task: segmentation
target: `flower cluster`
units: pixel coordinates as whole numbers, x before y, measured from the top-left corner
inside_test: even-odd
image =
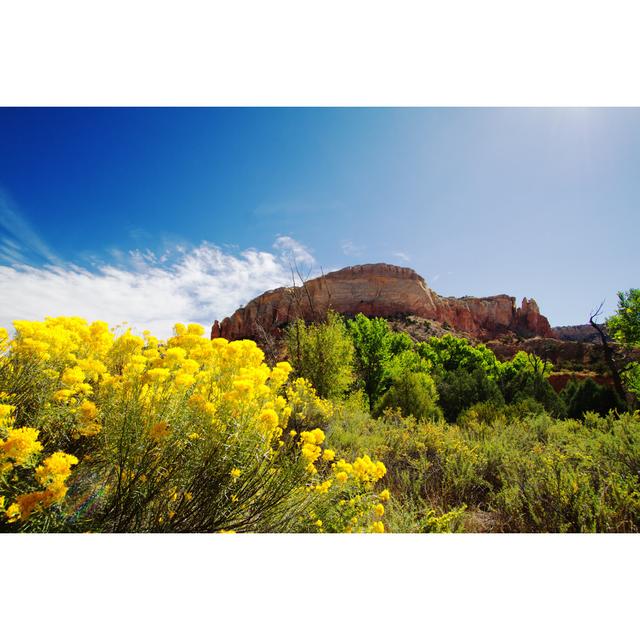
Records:
[[[23,404],[0,404],[0,512],[10,524],[38,531],[39,515],[56,506],[58,530],[93,530],[94,517],[101,530],[196,531],[300,530],[307,531],[379,530],[384,509],[371,489],[384,474],[384,465],[365,456],[352,462],[335,462],[336,452],[324,447],[326,423],[334,408],[330,402],[319,398],[309,381],[300,378],[289,381],[292,366],[284,361],[269,367],[255,342],[207,338],[200,324],[176,324],[173,336],[163,343],[146,331],[139,337],[129,329],[113,331],[104,323],[64,317],[37,322],[17,321],[15,339],[0,331],[0,382],[0,403],[12,390],[14,372],[28,370],[29,395]],[[302,512],[314,512],[314,519],[297,519]],[[357,515],[359,526],[349,523]],[[46,527],[55,526],[49,516]]]
[[[26,520],[36,508],[48,507],[63,500],[67,492],[67,487],[65,483],[71,472],[71,466],[78,463],[78,458],[63,452],[57,452],[44,459],[43,464],[36,468],[34,478],[44,490],[31,492],[17,495],[15,501],[5,511],[6,520],[13,523],[19,519]],[[12,414],[15,407],[3,403],[0,407],[0,432],[4,433],[4,438],[0,438],[0,484],[6,484],[7,475],[20,469],[27,469],[34,466],[34,462],[44,447],[39,440],[39,430],[30,427],[12,428],[14,420]],[[0,497],[0,510],[4,510],[5,496]]]

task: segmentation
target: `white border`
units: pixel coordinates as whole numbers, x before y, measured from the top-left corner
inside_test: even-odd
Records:
[[[4,637],[192,638],[196,637],[281,638],[402,638],[425,637],[522,638],[620,638],[637,629],[637,590],[632,582],[640,569],[637,535],[553,535],[271,535],[210,535],[8,535],[1,538],[3,627]]]
[[[0,4],[0,104],[7,105],[368,105],[447,105],[594,106],[639,104],[637,74],[638,46],[637,29],[639,8],[632,1],[554,0],[451,0],[447,2],[394,0],[324,0],[318,3],[300,0],[184,0],[178,1],[148,0],[25,0]]]
[[[312,2],[275,0],[219,2],[21,0],[0,5],[0,105],[639,105],[637,9],[633,2],[475,0],[439,2],[331,0]],[[5,536],[0,536],[2,635],[8,637],[135,637],[331,637],[616,638],[637,630],[638,536],[541,535],[391,536]]]

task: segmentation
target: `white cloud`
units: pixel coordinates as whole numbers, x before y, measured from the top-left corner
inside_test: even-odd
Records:
[[[347,240],[341,243],[341,248],[344,255],[352,257],[358,257],[362,256],[364,249],[362,246],[357,245],[350,240]]]
[[[311,267],[315,264],[315,259],[308,248],[294,239],[288,236],[278,236],[272,247],[281,252],[286,259],[290,261],[292,265]]]
[[[37,267],[21,264],[0,266],[0,325],[9,328],[14,319],[42,320],[45,316],[74,315],[93,320],[104,320],[113,325],[126,321],[137,331],[148,329],[160,337],[168,337],[175,322],[199,322],[208,328],[215,319],[220,319],[232,313],[238,307],[266,290],[291,284],[290,257],[295,255],[297,262],[310,268],[315,261],[309,250],[288,236],[279,236],[274,245],[278,254],[250,249],[235,255],[205,243],[191,250],[181,247],[179,251],[158,258],[151,252],[131,252],[125,261],[120,253],[116,264],[102,264],[92,271],[74,264]]]
[[[57,258],[47,245],[33,229],[28,221],[10,201],[7,194],[0,190],[0,229],[10,236],[3,238],[3,244],[0,250],[0,259],[12,261],[21,259],[25,250],[29,251],[42,258],[52,263],[58,262]]]
[[[406,253],[401,251],[396,251],[391,254],[395,257],[399,259],[404,262],[410,262],[411,260],[410,256]]]

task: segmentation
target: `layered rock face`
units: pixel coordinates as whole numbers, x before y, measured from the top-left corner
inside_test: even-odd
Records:
[[[358,312],[370,316],[390,318],[411,315],[437,321],[477,339],[488,340],[510,332],[523,337],[539,336],[550,337],[552,333],[549,323],[540,313],[536,301],[524,299],[520,308],[516,308],[515,298],[505,295],[478,298],[474,297],[453,298],[440,296],[430,289],[423,278],[411,269],[385,264],[370,264],[346,268],[308,281],[301,287],[285,287],[265,292],[221,322],[215,321],[210,335],[229,339],[260,338],[266,334],[276,334],[291,321],[301,317],[308,321],[320,321],[330,309],[346,316],[355,316]]]

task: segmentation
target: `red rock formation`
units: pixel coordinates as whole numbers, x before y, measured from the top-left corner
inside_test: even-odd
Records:
[[[546,318],[540,314],[535,301],[524,299],[520,308],[516,308],[515,298],[503,295],[480,298],[472,297],[455,298],[439,296],[428,287],[424,279],[411,269],[385,264],[371,264],[346,268],[308,281],[301,287],[285,287],[266,292],[253,300],[220,323],[216,320],[212,328],[212,338],[223,337],[228,339],[255,338],[265,333],[276,333],[292,320],[301,317],[308,321],[321,320],[330,308],[349,317],[361,312],[367,316],[388,317],[411,315],[434,320],[483,340],[490,339],[509,332],[522,336],[552,336],[551,328]]]

